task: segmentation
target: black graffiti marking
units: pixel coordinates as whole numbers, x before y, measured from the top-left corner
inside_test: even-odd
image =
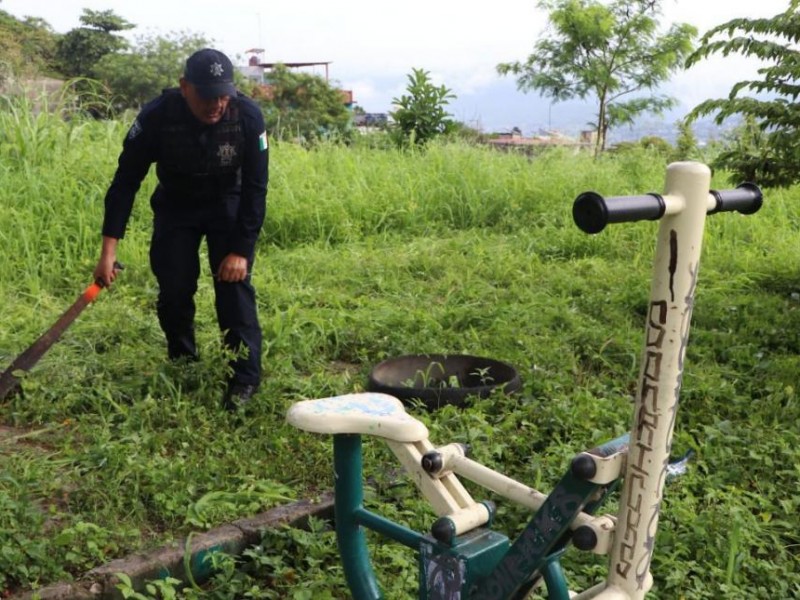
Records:
[[[640,409],[637,413],[636,424],[636,431],[637,435],[636,446],[647,450],[652,450],[654,441],[654,437],[658,426],[659,418],[656,412],[658,396],[658,387],[647,384],[643,384],[642,389],[642,400]],[[651,405],[649,411],[646,403],[648,400]],[[638,455],[643,457],[643,453],[638,453]]]
[[[665,328],[663,326],[666,322],[668,307],[667,301],[655,301],[651,303],[648,315],[648,325],[646,333],[646,346],[660,349],[663,344],[663,339],[666,334]]]
[[[644,545],[646,552],[639,561],[635,573],[635,578],[638,590],[643,590],[645,585],[651,562],[654,548],[655,535],[657,528],[658,517],[660,510],[660,506],[661,502],[659,501],[652,507],[653,509],[647,529],[647,536]]]
[[[648,379],[655,380],[657,381],[661,370],[661,366],[662,354],[659,352],[655,352],[648,350],[645,357],[644,377]]]
[[[465,565],[458,557],[450,555],[439,555],[428,559],[426,566],[426,584],[429,594],[445,600],[460,600],[465,576]]]
[[[681,346],[679,356],[679,372],[683,373],[684,360],[688,338],[694,302],[694,298],[696,289],[699,269],[699,262],[693,266],[689,264],[690,284],[684,299],[684,312],[682,316],[681,331]]]
[[[655,437],[659,424],[658,405],[664,341],[666,337],[666,324],[668,312],[668,303],[662,300],[651,302],[648,314],[648,326],[646,332],[646,348],[640,384],[640,407],[635,420],[636,435],[635,444],[628,455],[629,465],[628,481],[626,485],[627,497],[623,499],[627,509],[623,532],[623,540],[620,546],[620,556],[616,568],[617,573],[627,579],[632,569],[638,583],[641,561],[645,560],[649,566],[651,552],[635,566],[633,562],[638,542],[638,533],[643,510],[645,480],[652,467],[648,462],[650,454],[654,447]],[[670,264],[671,288],[673,283],[677,248],[672,248]],[[646,547],[649,540],[645,540]]]
[[[674,285],[674,277],[677,269],[678,253],[678,246],[677,233],[673,228],[670,232],[670,257],[669,264],[670,282],[669,286],[670,292],[670,300],[674,302],[675,298]]]
[[[633,565],[632,562],[638,539],[637,532],[641,516],[642,494],[637,494],[634,500],[633,493],[634,483],[639,482],[639,488],[642,488],[643,478],[639,475],[634,474],[629,477],[629,491],[626,503],[629,510],[625,518],[624,538],[620,547],[620,561],[617,565],[617,573],[627,579],[628,573]]]
[[[690,285],[684,298],[684,309],[682,313],[680,346],[678,357],[678,376],[673,392],[673,399],[668,430],[665,458],[661,466],[658,483],[658,489],[662,490],[664,485],[672,446],[672,434],[675,425],[679,400],[679,395],[682,384],[683,369],[693,308],[699,265],[689,266],[690,280]],[[644,589],[647,573],[651,564],[657,530],[657,525],[661,504],[661,499],[654,505],[647,531],[647,536],[644,546],[647,551],[638,564],[635,577],[638,590]]]
[[[653,450],[655,433],[659,422],[658,412],[659,386],[663,354],[662,348],[666,333],[665,327],[668,307],[666,301],[651,302],[648,322],[646,355],[642,375],[640,395],[640,410],[636,420],[636,435],[635,446],[629,454],[631,466],[625,501],[628,510],[619,561],[616,566],[617,573],[627,579],[632,570],[639,590],[643,590],[652,559],[661,504],[660,498],[652,507],[643,546],[646,551],[634,567],[633,560],[638,540],[637,533],[641,520],[644,480],[651,465],[647,464],[647,454]],[[685,296],[680,328],[680,344],[678,356],[678,377],[673,392],[673,402],[669,417],[666,454],[660,468],[657,490],[663,490],[671,449],[672,432],[675,425],[685,357],[698,274],[698,264],[689,266],[690,284]],[[677,270],[677,235],[671,230],[670,237],[670,292],[674,303],[674,277]]]
[[[554,490],[512,547],[482,586],[482,598],[504,600],[524,582],[529,580],[535,563],[542,560],[568,524],[584,507],[585,499],[579,494],[569,492],[562,485],[558,485]]]

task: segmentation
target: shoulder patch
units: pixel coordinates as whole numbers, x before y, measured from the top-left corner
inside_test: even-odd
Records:
[[[259,139],[259,148],[262,152],[267,150],[268,148],[268,139],[266,131],[265,131],[260,134]]]
[[[128,140],[132,140],[138,136],[143,130],[143,129],[138,119],[135,119],[133,123],[128,132],[127,137]]]

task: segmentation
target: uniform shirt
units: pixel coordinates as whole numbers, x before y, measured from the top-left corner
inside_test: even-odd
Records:
[[[102,231],[103,236],[121,239],[124,235],[136,194],[151,165],[156,162],[159,184],[153,196],[154,206],[157,197],[160,204],[171,205],[179,210],[191,211],[199,203],[212,201],[223,202],[227,196],[236,195],[240,197],[235,228],[230,238],[231,244],[229,251],[245,257],[251,256],[265,217],[268,176],[268,153],[263,115],[255,102],[240,94],[231,100],[223,120],[237,113],[242,132],[243,150],[238,170],[232,178],[229,174],[204,174],[204,180],[215,192],[215,198],[193,197],[191,191],[182,191],[176,183],[176,178],[161,163],[163,147],[162,129],[172,126],[184,127],[200,140],[207,138],[222,122],[212,125],[204,125],[193,116],[184,100],[177,96],[179,90],[168,90],[144,106],[126,135],[115,175],[105,197],[105,214]],[[203,165],[197,164],[198,173],[203,170]]]

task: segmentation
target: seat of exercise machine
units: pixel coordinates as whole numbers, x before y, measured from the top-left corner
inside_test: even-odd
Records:
[[[287,414],[287,422],[300,429],[316,433],[337,434],[369,434],[404,443],[417,442],[428,438],[428,431],[425,425],[407,413],[402,402],[391,395],[380,393],[369,392],[350,394],[318,399],[300,401],[291,406]]]

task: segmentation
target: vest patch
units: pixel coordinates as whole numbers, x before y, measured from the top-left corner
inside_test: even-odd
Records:
[[[137,118],[135,119],[128,132],[127,137],[130,140],[132,140],[140,134],[143,130],[143,129]]]
[[[220,162],[220,166],[230,166],[237,155],[236,148],[229,143],[224,144],[219,146],[217,154],[219,158]]]

